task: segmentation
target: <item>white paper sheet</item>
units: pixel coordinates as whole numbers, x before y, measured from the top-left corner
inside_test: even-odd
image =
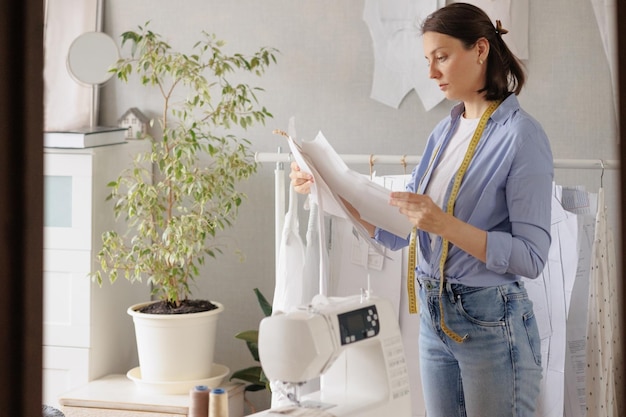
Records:
[[[350,169],[332,147],[320,131],[313,141],[303,141],[300,146],[290,139],[290,145],[295,158],[301,169],[306,170],[314,176],[315,186],[311,195],[318,200],[318,204],[324,211],[337,217],[350,219],[349,214],[341,202],[340,197],[347,201],[358,210],[361,217],[365,220],[390,232],[402,237],[408,236],[413,226],[406,217],[400,213],[398,209],[389,205],[389,197],[390,191],[379,185],[374,183],[364,176]],[[323,204],[319,202],[321,195]]]

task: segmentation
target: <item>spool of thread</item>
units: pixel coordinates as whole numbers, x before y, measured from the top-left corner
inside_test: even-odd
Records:
[[[190,399],[189,412],[188,417],[208,417],[208,411],[209,399],[210,391],[208,387],[203,385],[198,385],[190,390]]]
[[[228,400],[228,395],[224,389],[220,388],[216,388],[211,391],[209,398],[209,410],[208,417],[229,417]]]

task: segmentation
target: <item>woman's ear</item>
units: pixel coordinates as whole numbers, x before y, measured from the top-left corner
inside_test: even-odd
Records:
[[[489,54],[490,47],[489,42],[486,38],[482,37],[483,38],[478,39],[475,45],[476,50],[478,54],[477,60],[480,63],[486,62]]]

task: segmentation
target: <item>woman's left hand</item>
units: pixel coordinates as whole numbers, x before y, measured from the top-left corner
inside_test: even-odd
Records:
[[[430,196],[408,192],[391,192],[390,197],[390,204],[399,208],[400,213],[406,215],[410,222],[418,228],[426,232],[438,235],[481,261],[486,263],[487,239],[487,232],[467,223],[459,220],[452,215],[445,212],[433,202]]]
[[[406,215],[410,222],[419,229],[431,233],[441,235],[446,225],[446,219],[448,215],[435,204],[429,196],[423,194],[419,194],[408,192],[392,192],[390,195],[390,204],[399,208],[400,213]]]

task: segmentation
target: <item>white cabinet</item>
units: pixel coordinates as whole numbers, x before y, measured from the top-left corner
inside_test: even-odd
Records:
[[[132,318],[125,313],[128,306],[149,299],[149,288],[144,284],[131,284],[122,278],[112,285],[106,280],[100,288],[88,275],[98,267],[96,256],[101,246],[101,236],[104,231],[112,229],[122,231],[123,223],[115,222],[111,201],[105,201],[110,190],[107,184],[118,176],[123,168],[132,166],[132,160],[137,153],[149,149],[148,141],[130,141],[124,144],[82,149],[44,149],[44,281],[43,362],[44,404],[58,406],[59,395],[110,373],[125,373],[138,364]]]

